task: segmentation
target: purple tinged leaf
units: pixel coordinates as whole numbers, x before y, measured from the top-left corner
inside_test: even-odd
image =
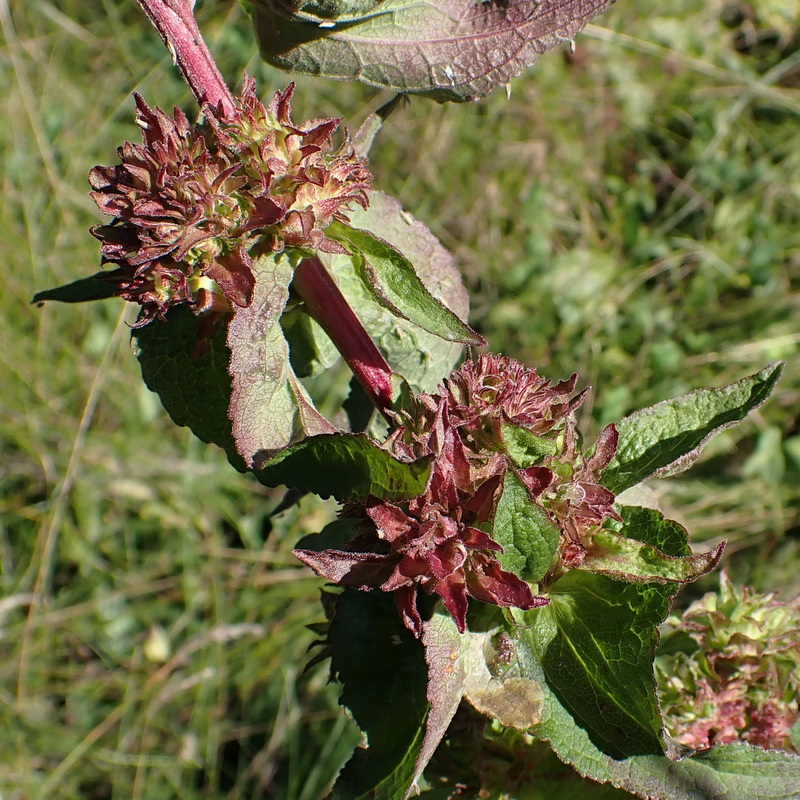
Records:
[[[507,2],[463,0],[388,0],[363,8],[338,9],[334,16],[317,17],[308,12],[309,5],[299,12],[271,0],[251,0],[256,31],[263,57],[273,65],[289,70],[338,79],[353,79],[402,92],[422,94],[440,101],[464,101],[479,98],[516,77],[545,51],[572,40],[591,18],[605,11],[614,0],[511,0]]]
[[[427,697],[430,707],[426,722],[425,736],[416,762],[413,781],[405,795],[406,800],[413,795],[418,781],[444,735],[461,701],[467,676],[467,655],[469,647],[469,636],[460,634],[452,617],[447,614],[435,613],[429,620],[422,623],[422,641],[425,648],[425,657],[428,667]]]
[[[395,560],[391,556],[378,554],[349,552],[337,550],[318,551],[305,549],[293,549],[293,554],[304,564],[312,568],[320,577],[345,587],[362,589],[378,585],[384,582],[394,568]]]
[[[288,297],[288,289],[293,273],[288,258],[265,255],[252,262],[252,269],[255,280],[251,304],[246,307],[236,307],[228,327],[227,343],[231,353],[229,369],[232,379],[232,387],[229,414],[237,450],[249,466],[253,467],[278,451],[305,437],[335,432],[335,428],[318,413],[290,367],[288,346],[279,322]]]
[[[725,541],[709,552],[699,554],[675,557],[664,553],[654,546],[602,529],[593,535],[585,557],[579,569],[605,574],[613,578],[632,582],[687,583],[693,581],[714,569],[719,562],[725,547]]]

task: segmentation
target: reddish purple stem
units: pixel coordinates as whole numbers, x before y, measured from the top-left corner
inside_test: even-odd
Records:
[[[202,107],[206,103],[216,106],[220,103],[223,113],[230,114],[235,110],[234,100],[203,40],[193,14],[193,0],[137,0],[139,4],[158,31],[187,83]]]
[[[294,273],[293,287],[304,301],[307,311],[325,330],[378,410],[386,416],[392,407],[391,369],[319,259],[314,257],[302,260]]]
[[[305,302],[309,312],[329,335],[376,407],[385,415],[392,407],[391,370],[379,351],[317,257],[302,260],[295,273],[294,287]],[[221,107],[223,114],[233,114],[236,108],[234,100],[203,40],[193,15],[193,0],[136,0],[158,31],[200,105],[209,104]]]

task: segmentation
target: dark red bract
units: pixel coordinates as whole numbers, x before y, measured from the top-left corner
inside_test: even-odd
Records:
[[[223,116],[219,109],[206,106],[200,123],[193,126],[179,108],[171,118],[136,95],[137,121],[144,139],[141,145],[126,143],[118,150],[122,163],[90,170],[91,196],[103,213],[114,218],[111,225],[95,226],[91,231],[101,242],[103,261],[117,268],[109,277],[119,283],[118,295],[143,305],[144,313],[139,325],[164,315],[173,304],[189,304],[198,311],[250,305],[254,284],[249,253],[254,244],[267,251],[279,252],[287,248],[315,251],[343,252],[342,246],[326,237],[324,230],[333,219],[346,220],[346,207],[353,203],[367,208],[371,177],[364,159],[357,157],[348,143],[334,153],[331,138],[340,120],[320,119],[297,126],[290,120],[290,102],[294,85],[276,94],[267,108],[257,99],[254,80],[246,78],[233,115]]]
[[[603,432],[592,456],[585,459],[577,452],[574,412],[582,396],[570,399],[577,377],[554,385],[513,360],[497,356],[484,356],[459,368],[438,394],[418,395],[413,409],[399,417],[400,424],[385,445],[401,461],[433,456],[430,478],[423,494],[400,504],[374,498],[346,507],[344,515],[362,517],[373,535],[361,535],[344,550],[296,550],[294,554],[325,578],[344,586],[393,592],[405,625],[419,637],[423,623],[417,604],[418,590],[439,596],[461,632],[465,631],[469,597],[491,604],[528,610],[546,604],[549,599],[535,595],[530,585],[502,567],[498,557],[504,549],[489,535],[507,469],[513,469],[528,489],[531,500],[540,503],[561,531],[561,544],[554,568],[563,569],[578,566],[583,556],[582,536],[614,514],[612,494],[597,484],[599,473],[610,461],[616,449],[616,430],[611,426]],[[519,468],[505,449],[503,435],[505,425],[516,426],[542,439],[543,463]]]

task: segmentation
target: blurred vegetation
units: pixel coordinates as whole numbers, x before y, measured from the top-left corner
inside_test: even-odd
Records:
[[[78,306],[29,306],[34,292],[86,275],[98,266],[97,244],[86,230],[100,218],[87,193],[86,173],[93,165],[115,163],[115,146],[134,138],[132,90],[163,107],[194,108],[160,41],[132,0],[39,0],[0,4],[0,116],[2,307],[0,371],[0,793],[5,798],[320,798],[357,740],[321,665],[302,675],[314,634],[304,626],[320,619],[319,583],[288,554],[294,540],[329,521],[336,509],[311,497],[271,519],[282,493],[266,490],[229,468],[223,455],[173,425],[143,384],[128,346],[130,310],[117,301]],[[504,93],[462,107],[440,106],[416,99],[394,113],[374,146],[372,164],[378,187],[396,196],[454,252],[473,298],[473,322],[500,351],[558,378],[575,371],[596,389],[583,411],[587,435],[634,409],[696,388],[727,383],[780,357],[787,369],[774,399],[743,425],[718,437],[691,473],[647,487],[664,510],[685,523],[700,546],[727,537],[730,574],[763,590],[797,594],[800,541],[800,125],[800,2],[796,0],[621,2],[578,39],[576,52],[551,52]],[[259,63],[247,21],[237,3],[208,1],[197,9],[201,26],[230,84],[247,68],[267,95],[287,84],[287,77]],[[351,129],[387,98],[366,87],[300,78],[294,104],[296,117],[343,116]],[[711,578],[684,593],[686,603],[716,582]]]

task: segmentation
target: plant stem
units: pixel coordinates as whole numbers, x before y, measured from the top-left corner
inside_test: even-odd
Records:
[[[206,104],[219,106],[224,114],[232,114],[235,109],[233,97],[203,40],[193,14],[193,0],[136,0],[156,28],[201,107]]]
[[[323,328],[347,362],[354,375],[378,410],[388,419],[392,406],[391,369],[319,259],[312,256],[301,261],[294,273],[293,287],[304,302],[307,311]]]

